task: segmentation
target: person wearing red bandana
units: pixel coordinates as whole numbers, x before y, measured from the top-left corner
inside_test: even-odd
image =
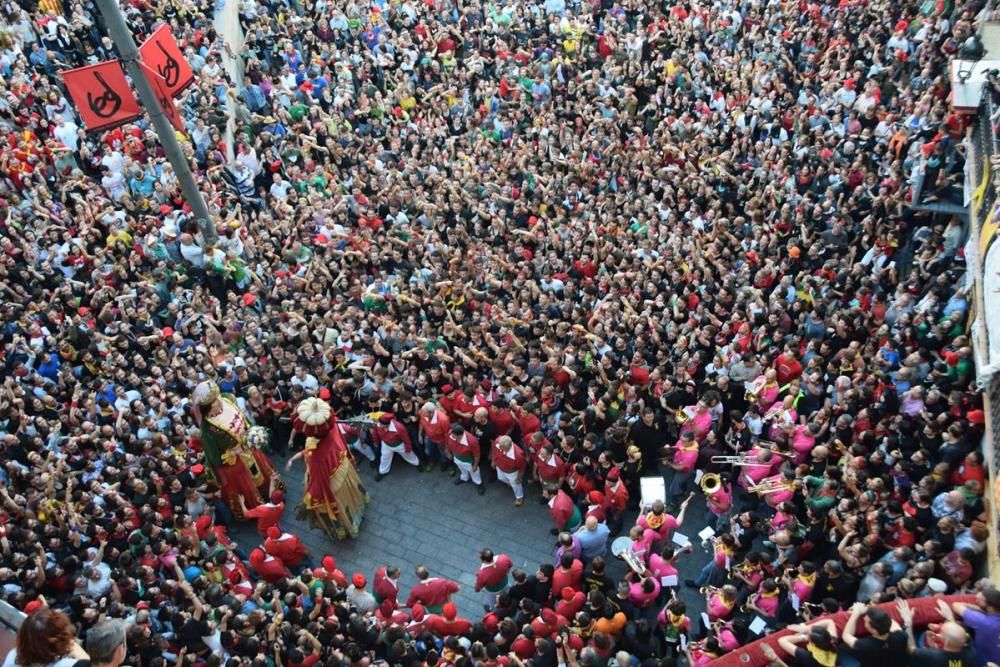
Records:
[[[266,535],[269,528],[277,525],[285,509],[284,492],[276,490],[270,494],[270,502],[259,504],[251,509],[247,509],[243,496],[239,497],[240,508],[244,517],[248,519],[257,519],[257,529],[260,534]]]
[[[314,569],[312,573],[315,578],[325,582],[331,582],[335,583],[342,588],[347,588],[348,582],[345,574],[337,568],[334,556],[330,555],[325,555],[321,562],[321,567]]]
[[[477,487],[478,495],[483,495],[485,491],[479,468],[480,462],[480,452],[479,441],[460,424],[456,423],[451,425],[451,433],[447,440],[447,447],[459,472],[459,476],[455,481],[456,486],[471,481]]]
[[[272,584],[280,582],[287,578],[291,577],[291,573],[280,559],[269,555],[262,548],[255,548],[249,555],[248,560],[251,566],[258,576],[267,582]]]
[[[527,463],[522,450],[507,434],[499,437],[494,441],[491,462],[492,467],[496,470],[498,479],[509,486],[515,494],[515,506],[523,506],[524,498],[524,490],[522,482]]]
[[[379,416],[378,423],[372,430],[373,439],[380,453],[378,472],[375,477],[375,481],[381,481],[390,470],[393,460],[397,455],[412,466],[419,467],[419,459],[412,448],[412,443],[406,427],[391,413],[384,413]]]
[[[471,630],[472,626],[471,622],[457,615],[457,609],[454,603],[449,602],[444,604],[440,615],[431,613],[424,622],[425,629],[440,637],[455,636],[466,636]]]
[[[278,558],[288,568],[297,568],[308,556],[308,550],[299,538],[291,533],[283,532],[276,525],[267,529],[267,538],[263,544],[263,548],[267,554]]]

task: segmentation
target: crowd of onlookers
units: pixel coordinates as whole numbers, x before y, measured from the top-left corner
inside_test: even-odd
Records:
[[[765,632],[832,610],[970,590],[984,569],[987,537],[982,399],[975,388],[962,222],[915,210],[914,186],[924,203],[949,199],[963,186],[965,118],[950,110],[947,65],[989,6],[984,0],[773,0],[662,2],[552,0],[524,2],[243,0],[238,7],[244,43],[230,43],[213,27],[214,6],[202,0],[129,0],[121,5],[138,41],[167,21],[197,76],[180,103],[189,155],[220,235],[210,246],[199,233],[155,136],[143,120],[106,132],[86,132],[58,77],[59,71],[117,56],[90,0],[38,0],[0,6],[0,257],[2,596],[28,615],[20,665],[65,664],[92,644],[95,664],[288,666],[394,664],[573,665],[703,664]],[[212,378],[270,433],[269,451],[281,458],[303,447],[291,428],[292,409],[305,397],[321,396],[343,416],[390,411],[408,431],[419,466],[462,473],[455,479],[511,485],[517,510],[526,493],[549,502],[559,546],[557,560],[525,573],[484,552],[487,614],[466,620],[447,602],[452,586],[423,571],[421,595],[395,591],[395,565],[345,575],[323,554],[304,554],[280,525],[262,526],[261,545],[233,545],[227,532],[232,523],[192,440],[191,388]],[[692,585],[705,588],[705,607],[691,608],[677,597],[675,531],[690,503],[708,502],[711,558]],[[820,625],[805,628],[778,661],[825,665],[855,637]],[[961,625],[946,623],[923,639],[922,665],[956,658],[968,644]],[[908,652],[884,617],[868,610],[864,620],[879,646],[853,652],[864,665]],[[1000,609],[986,590],[983,613],[955,611],[976,634],[979,664],[998,659],[985,638]],[[606,573],[610,540],[629,534],[630,576],[619,582]],[[640,510],[641,478],[663,474],[666,502]],[[349,435],[360,459],[381,454],[366,429]],[[227,74],[230,53],[239,57],[242,82]],[[743,456],[747,467],[713,462],[712,456]],[[236,125],[232,160],[225,139],[230,116]]]

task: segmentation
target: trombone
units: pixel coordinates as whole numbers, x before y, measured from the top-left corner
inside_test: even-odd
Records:
[[[770,467],[771,463],[762,463],[758,462],[755,455],[744,454],[740,455],[732,455],[714,456],[710,459],[712,463],[727,464],[731,464],[735,466],[762,467]]]
[[[766,495],[783,490],[794,489],[797,484],[796,481],[787,482],[782,479],[766,479],[756,485],[747,488],[747,492],[762,495]]]

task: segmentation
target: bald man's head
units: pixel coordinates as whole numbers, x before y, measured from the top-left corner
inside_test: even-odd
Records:
[[[964,628],[956,622],[946,622],[941,627],[941,637],[946,651],[955,652],[959,651],[964,648],[968,640],[968,636]]]
[[[585,523],[587,530],[592,531],[596,530],[599,524],[598,520],[595,516],[591,515],[586,518]]]

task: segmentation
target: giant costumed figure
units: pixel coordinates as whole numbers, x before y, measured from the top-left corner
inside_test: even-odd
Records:
[[[240,500],[241,495],[248,510],[267,501],[273,489],[283,487],[281,480],[266,454],[253,444],[261,441],[258,427],[251,428],[245,415],[231,397],[222,394],[218,385],[213,381],[205,381],[196,386],[192,395],[194,416],[200,427],[200,441],[205,459],[221,491],[224,502],[239,519],[243,518]]]
[[[333,411],[329,404],[318,398],[307,398],[299,403],[293,416],[293,429],[308,436],[304,450],[289,459],[286,471],[296,458],[304,458],[306,466],[305,491],[300,511],[307,516],[314,527],[318,527],[335,539],[357,537],[365,508],[369,499],[358,476],[354,461],[347,447]]]

